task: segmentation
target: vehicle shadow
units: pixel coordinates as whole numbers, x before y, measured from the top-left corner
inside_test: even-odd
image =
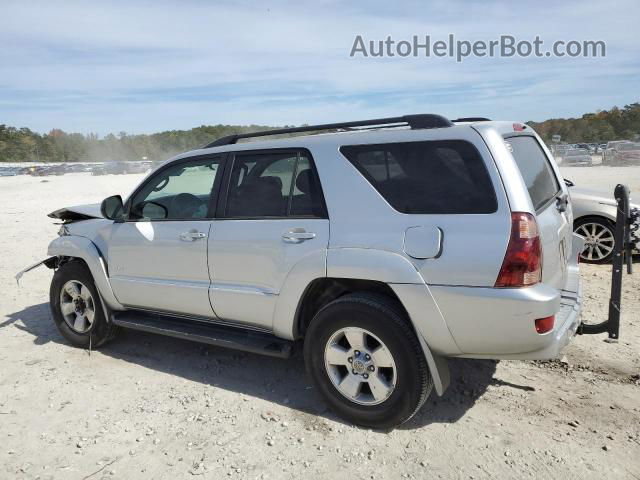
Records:
[[[345,423],[328,409],[313,387],[305,372],[302,356],[298,354],[287,360],[230,350],[147,333],[129,330],[120,332],[118,338],[100,349],[100,353],[151,369],[200,383],[258,398],[294,409],[304,414],[319,416],[339,422]],[[503,386],[528,390],[534,388],[510,384],[493,378],[498,362],[487,360],[452,359],[449,363],[451,374],[451,385],[442,397],[438,397],[434,392],[416,416],[399,428],[406,429],[416,429],[434,423],[453,423],[461,419],[464,415],[484,393],[489,385]],[[52,342],[72,348],[60,334],[51,319],[48,303],[26,307],[21,311],[10,314],[5,321],[0,322],[0,329],[14,327],[33,335],[35,344],[40,345]]]

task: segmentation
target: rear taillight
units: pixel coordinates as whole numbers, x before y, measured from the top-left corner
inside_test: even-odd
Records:
[[[523,287],[533,285],[541,281],[542,256],[540,239],[536,221],[530,213],[514,212],[511,215],[512,222],[510,238],[504,260],[494,287],[504,288]]]
[[[552,330],[553,330],[555,321],[555,316],[551,316],[535,320],[535,329],[538,334],[543,334],[547,333]]]

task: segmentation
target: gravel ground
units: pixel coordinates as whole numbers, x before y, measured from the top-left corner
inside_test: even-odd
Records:
[[[613,191],[617,183],[624,183],[629,187],[636,203],[640,200],[640,167],[617,167],[601,166],[597,165],[592,167],[574,167],[561,165],[562,174],[568,179],[572,180],[577,186],[610,192],[613,198]]]
[[[126,332],[100,351],[87,352],[68,345],[54,327],[47,307],[50,271],[41,268],[25,276],[19,288],[12,277],[16,271],[44,257],[47,245],[58,229],[45,214],[62,206],[99,201],[110,194],[127,193],[142,177],[138,175],[92,177],[81,173],[50,178],[16,177],[0,178],[0,249],[3,253],[0,275],[0,478],[114,479],[237,478],[457,478],[640,478],[640,274],[625,276],[621,342],[605,343],[602,335],[575,338],[561,361],[541,362],[451,360],[452,386],[441,399],[434,394],[414,419],[394,431],[373,431],[345,424],[327,409],[306,378],[301,357],[284,361],[135,332]],[[582,265],[585,290],[585,320],[598,321],[606,315],[610,267]],[[638,168],[564,168],[567,177],[584,186],[613,185],[622,178],[640,192]]]

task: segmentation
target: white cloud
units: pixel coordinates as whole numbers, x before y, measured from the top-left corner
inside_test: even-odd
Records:
[[[290,124],[435,110],[450,115],[486,115],[498,118],[537,119],[570,115],[638,100],[635,80],[640,70],[633,37],[640,8],[636,2],[625,0],[613,7],[600,1],[565,2],[559,6],[507,2],[411,2],[407,3],[323,1],[304,6],[301,2],[250,2],[223,5],[206,2],[52,2],[5,2],[0,23],[0,41],[6,48],[0,51],[0,113],[3,123],[45,130],[55,127],[78,131],[117,131],[144,132],[214,123],[239,123]],[[415,34],[443,38],[449,33],[468,40],[490,39],[505,33],[527,40],[538,34],[547,42],[559,39],[601,39],[607,41],[607,59],[469,59],[459,65],[451,59],[351,59],[348,55],[356,33],[370,39],[384,39],[388,34],[399,40]]]

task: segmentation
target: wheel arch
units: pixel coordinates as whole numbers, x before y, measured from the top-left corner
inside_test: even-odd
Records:
[[[610,223],[615,225],[615,216],[611,216],[602,212],[590,212],[584,214],[577,218],[574,218],[573,224],[574,232],[578,225],[578,224],[587,220],[591,219],[608,221]]]
[[[323,277],[314,280],[308,284],[299,300],[296,310],[293,325],[293,335],[295,339],[303,338],[309,324],[317,312],[323,307],[329,303],[347,294],[361,292],[367,292],[376,293],[388,297],[399,305],[408,316],[400,299],[388,284],[380,281],[354,278]]]
[[[432,376],[436,392],[440,397],[447,388],[450,382],[450,376],[448,366],[445,358],[434,353],[416,324],[416,320],[409,312],[392,286],[382,281],[354,278],[325,277],[316,279],[308,284],[300,299],[295,313],[293,329],[293,338],[299,339],[304,338],[308,326],[318,311],[329,303],[347,294],[360,292],[375,293],[387,298],[396,303],[408,320],[409,324],[420,344]]]
[[[366,285],[377,292],[384,291],[389,296],[398,298],[391,290],[388,284],[397,283],[418,284],[425,285],[420,274],[408,259],[396,253],[381,250],[361,248],[335,248],[309,255],[297,263],[289,273],[279,293],[272,321],[272,327],[275,334],[284,338],[291,339],[300,338],[297,321],[301,303],[309,289],[316,282],[329,281],[325,286],[337,281],[348,283],[350,289],[355,282],[371,282]],[[319,276],[320,270],[325,275]]]
[[[80,260],[84,262],[93,276],[94,282],[103,302],[112,310],[124,310],[124,307],[119,303],[114,294],[109,283],[107,265],[99,250],[92,241],[84,237],[70,235],[59,237],[50,243],[48,249],[48,255]]]

